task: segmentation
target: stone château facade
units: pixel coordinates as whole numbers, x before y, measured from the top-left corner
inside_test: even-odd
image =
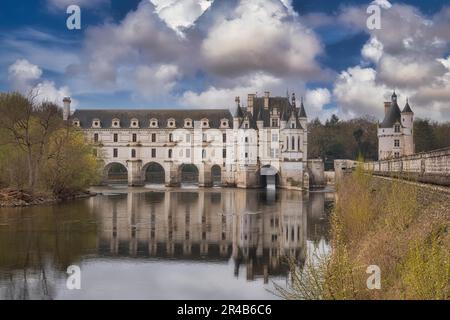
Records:
[[[385,102],[385,116],[383,121],[379,124],[378,129],[379,153],[378,155],[380,160],[392,158],[397,158],[402,156],[414,154],[415,150],[413,138],[413,128],[414,114],[410,106],[408,101],[401,112],[397,102],[397,96],[394,91],[390,102]]]
[[[254,94],[248,94],[246,107],[242,106],[239,96],[235,100],[236,106],[234,115],[227,109],[213,109],[191,110],[187,109],[157,110],[153,109],[131,110],[77,110],[70,116],[70,98],[64,98],[64,118],[82,129],[88,138],[98,146],[97,151],[105,161],[104,177],[106,182],[113,182],[126,179],[129,186],[141,186],[147,184],[163,184],[167,186],[178,186],[184,183],[192,183],[202,186],[235,186],[243,188],[253,188],[268,185],[291,189],[299,189],[308,188],[309,180],[307,172],[307,115],[302,101],[298,107],[294,93],[291,97],[271,97],[267,91],[263,97],[258,97]]]

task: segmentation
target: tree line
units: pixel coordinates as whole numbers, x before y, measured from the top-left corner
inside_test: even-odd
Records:
[[[331,167],[334,159],[357,159],[359,156],[366,160],[378,160],[377,120],[369,117],[364,117],[348,120],[341,120],[335,115],[333,115],[323,123],[319,119],[315,119],[309,124],[308,147],[308,158],[320,158],[324,160],[327,167]],[[416,119],[414,122],[414,137],[416,152],[421,152],[450,147],[450,122],[440,123],[426,119]]]
[[[50,193],[58,197],[72,194],[86,188],[98,180],[100,165],[93,148],[86,140],[81,130],[63,121],[62,111],[57,104],[46,101],[38,102],[34,93],[25,96],[19,93],[0,93],[0,187],[16,188],[26,190],[32,194],[45,194]]]

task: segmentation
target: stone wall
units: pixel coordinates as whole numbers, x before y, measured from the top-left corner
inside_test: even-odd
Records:
[[[324,188],[326,185],[326,181],[324,173],[324,163],[322,159],[308,159],[307,162],[307,166],[309,177],[309,187],[313,189],[318,188]]]
[[[364,169],[374,173],[375,175],[400,177],[400,178],[439,185],[450,186],[450,148],[443,149],[406,156],[398,158],[364,163]]]

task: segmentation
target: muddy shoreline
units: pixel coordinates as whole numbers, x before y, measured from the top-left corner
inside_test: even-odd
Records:
[[[26,207],[50,204],[80,199],[92,197],[97,195],[97,193],[89,191],[85,191],[79,192],[61,197],[57,197],[52,195],[32,195],[23,190],[14,189],[8,188],[0,189],[0,208],[22,207]]]

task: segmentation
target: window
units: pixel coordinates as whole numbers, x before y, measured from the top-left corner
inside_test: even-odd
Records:
[[[186,142],[189,143],[191,142],[191,138],[190,140],[191,137],[190,134],[186,134]]]
[[[190,149],[186,149],[186,157],[189,158],[190,156]]]
[[[168,152],[168,158],[171,159],[172,157],[173,152],[172,149],[169,149]]]
[[[114,142],[118,142],[118,134],[116,133],[114,134],[113,135],[113,140]]]
[[[156,142],[156,134],[154,133],[152,133],[151,138],[151,142]]]
[[[227,139],[226,137],[226,133],[223,133],[222,137],[223,143],[226,143]]]
[[[395,133],[400,133],[400,125],[395,125],[394,128]]]
[[[248,122],[245,122],[244,124],[244,128],[247,129],[249,128],[249,126]]]
[[[300,152],[301,148],[301,140],[299,135],[298,140],[298,149]]]
[[[289,148],[289,137],[286,137],[286,150],[290,149]]]
[[[151,119],[150,120],[150,127],[154,128],[158,127],[158,120],[154,118],[153,118]]]
[[[400,153],[399,152],[395,152],[394,155],[397,159],[400,155]]]
[[[120,120],[116,118],[115,117],[112,121],[112,126],[115,128],[119,128],[120,126]]]
[[[249,141],[248,137],[245,137],[245,143],[248,143]]]
[[[133,128],[137,128],[139,127],[139,123],[138,119],[134,118],[132,119],[131,120],[131,127]]]
[[[190,119],[185,119],[184,124],[185,127],[192,127],[192,120]]]
[[[278,119],[276,118],[272,118],[271,122],[271,126],[274,127],[278,127]]]
[[[202,158],[205,159],[206,158],[206,154],[207,154],[205,149],[203,149],[202,152]]]
[[[133,133],[135,134],[132,134],[132,142],[137,142],[137,134]]]
[[[278,142],[278,134],[272,134],[272,142]]]
[[[295,123],[291,123],[291,128],[294,129],[295,129]]]
[[[98,133],[94,133],[94,142],[98,142],[99,138],[99,137]]]
[[[291,142],[292,150],[295,150],[295,138],[293,135],[291,138]]]
[[[395,141],[394,139],[394,147],[400,147],[400,140],[396,139]]]
[[[246,152],[245,154],[245,158],[248,158],[248,153]]]
[[[169,135],[169,142],[173,142],[173,135],[171,132]]]
[[[156,158],[156,149],[152,148],[154,149],[151,149],[151,156],[152,158]]]
[[[224,149],[223,148],[222,157],[225,158],[226,158],[226,156],[227,152],[226,151],[228,150]]]
[[[118,150],[119,149],[115,148],[113,150],[113,157],[116,158],[118,157]]]
[[[137,150],[133,149],[131,151],[131,158],[136,158],[136,151]]]
[[[202,137],[202,141],[205,142],[207,142],[207,134],[205,133],[203,133]]]
[[[175,121],[172,117],[170,120],[169,118],[167,125],[169,125],[167,126],[171,128],[175,127]]]

